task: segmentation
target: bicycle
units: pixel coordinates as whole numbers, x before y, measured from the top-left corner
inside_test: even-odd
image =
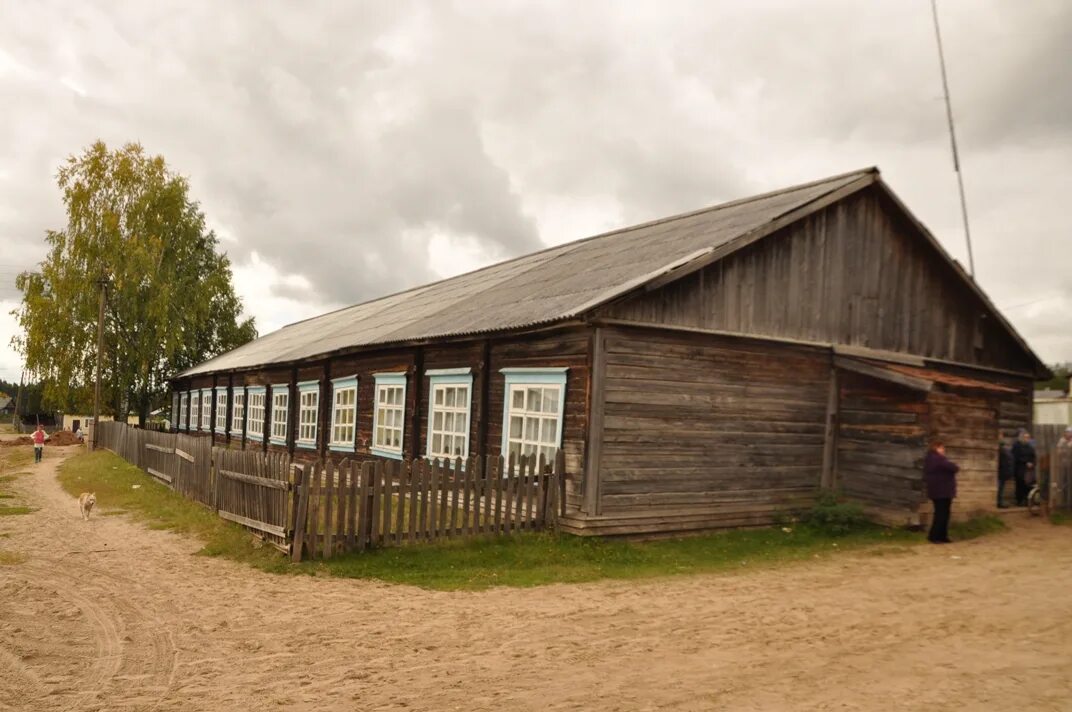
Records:
[[[1037,516],[1041,513],[1042,501],[1042,491],[1039,480],[1036,480],[1032,485],[1027,497],[1027,506],[1029,514],[1033,516]]]

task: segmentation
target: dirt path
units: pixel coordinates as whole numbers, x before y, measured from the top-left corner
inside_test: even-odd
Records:
[[[17,483],[41,509],[32,515],[0,518],[0,546],[29,554],[27,563],[0,567],[0,709],[65,710],[668,710],[1072,710],[1072,529],[1024,520],[1009,534],[947,547],[913,547],[898,553],[841,555],[807,564],[747,573],[475,593],[439,593],[369,582],[267,575],[229,562],[193,556],[197,542],[109,516],[81,522],[76,502],[60,490],[54,475],[61,452],[52,448],[45,462]]]

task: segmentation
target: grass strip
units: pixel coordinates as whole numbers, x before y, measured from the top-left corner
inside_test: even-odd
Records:
[[[496,586],[528,587],[557,583],[576,583],[612,579],[648,579],[685,574],[737,571],[835,555],[840,552],[865,549],[876,552],[904,553],[923,540],[923,534],[861,524],[836,535],[818,526],[795,524],[782,527],[723,531],[689,538],[635,541],[578,537],[548,533],[524,533],[509,537],[445,541],[415,546],[392,547],[293,565],[271,546],[253,546],[250,533],[215,516],[211,511],[184,498],[111,453],[100,451],[69,458],[60,469],[60,481],[71,496],[94,490],[105,513],[121,509],[149,526],[195,535],[205,544],[199,553],[244,562],[266,571],[379,580],[439,590],[481,590]],[[965,540],[999,531],[1006,527],[997,516],[952,525],[952,537]]]

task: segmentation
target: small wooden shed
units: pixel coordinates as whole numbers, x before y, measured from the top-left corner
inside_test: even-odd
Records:
[[[992,508],[997,435],[1031,425],[1032,381],[1048,371],[981,290],[894,195],[874,169],[867,169],[594,236],[291,325],[175,376],[172,420],[182,431],[201,432],[230,447],[291,451],[297,457],[401,458],[565,452],[568,472],[566,529],[579,534],[651,534],[764,524],[812,505],[823,488],[838,488],[887,521],[913,522],[926,515],[918,464],[928,437],[946,438],[951,456],[965,467],[956,513]]]

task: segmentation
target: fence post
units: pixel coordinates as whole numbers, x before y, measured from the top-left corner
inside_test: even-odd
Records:
[[[296,563],[302,560],[303,547],[308,507],[310,478],[305,476],[305,464],[292,464],[294,475],[294,487],[292,491],[296,501],[293,507],[294,516],[293,525],[293,535],[291,545],[291,560]]]

